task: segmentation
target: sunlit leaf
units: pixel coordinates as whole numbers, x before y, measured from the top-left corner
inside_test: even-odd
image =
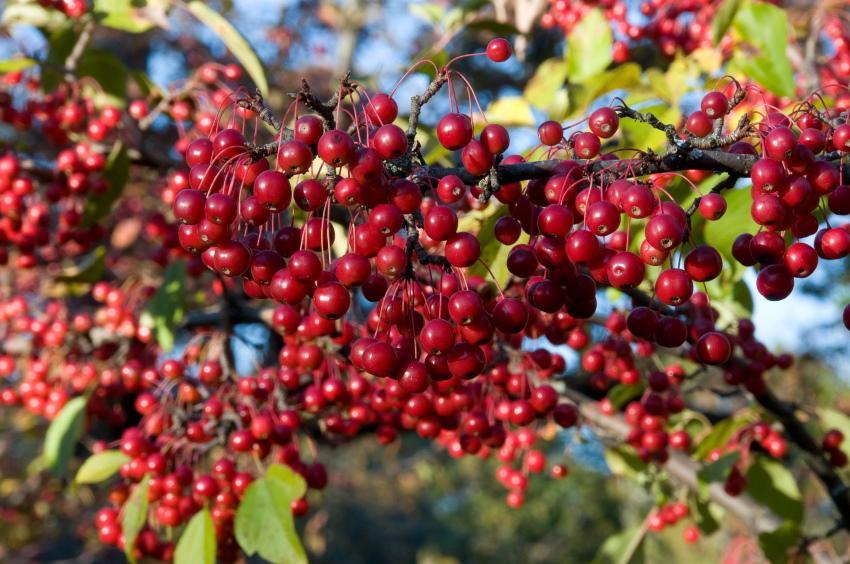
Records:
[[[769,3],[750,0],[743,3],[738,9],[733,21],[733,27],[739,36],[757,50],[759,54],[754,54],[746,49],[738,46],[730,64],[741,72],[740,74],[754,80],[779,96],[792,96],[795,89],[793,69],[787,55],[787,47],[791,31],[789,26],[786,11]]]
[[[199,20],[215,32],[234,56],[242,65],[263,96],[268,96],[268,84],[262,64],[254,51],[246,40],[232,24],[205,3],[199,0],[193,0],[186,4],[187,9]]]
[[[782,462],[763,456],[758,456],[750,466],[747,472],[747,492],[757,501],[769,508],[783,519],[797,523],[802,521],[804,509],[799,488],[795,477]]]
[[[209,509],[205,508],[193,516],[185,528],[177,544],[174,555],[174,564],[214,564],[216,560],[216,539],[214,523]]]
[[[132,563],[136,562],[134,554],[136,541],[138,534],[144,526],[147,520],[148,506],[149,475],[145,475],[139,483],[134,488],[130,496],[122,507],[122,530],[125,541],[125,554],[128,560]]]
[[[46,467],[50,469],[54,475],[63,476],[67,470],[67,465],[75,447],[82,435],[84,429],[86,397],[79,396],[70,400],[60,411],[47,429],[43,449],[43,456]]]
[[[646,534],[646,529],[642,526],[638,525],[633,527],[626,529],[607,538],[597,552],[591,564],[639,564],[645,561],[641,547]]]
[[[718,45],[729,29],[743,0],[723,0],[716,12],[712,22],[712,38],[714,45]]]
[[[486,111],[487,118],[492,122],[499,123],[507,127],[512,126],[531,126],[535,124],[535,119],[529,102],[520,96],[506,96],[493,101],[488,107]]]
[[[108,156],[103,175],[108,184],[108,188],[105,193],[91,196],[87,200],[83,216],[83,225],[90,226],[98,222],[109,214],[114,204],[121,195],[129,177],[130,158],[123,143],[117,142]]]
[[[132,33],[141,33],[153,27],[154,23],[145,17],[143,8],[146,3],[135,0],[95,0],[92,11],[99,24],[116,29]],[[142,3],[142,9],[138,5]]]
[[[75,482],[82,484],[90,484],[102,482],[116,473],[124,463],[128,462],[130,458],[118,450],[106,450],[92,455],[83,462],[75,477]]]
[[[605,70],[613,59],[613,36],[609,22],[601,10],[595,8],[588,11],[568,36],[566,56],[569,81],[581,83]]]
[[[270,562],[284,562],[292,564],[307,563],[307,558],[295,528],[290,503],[304,495],[306,491],[306,484],[303,478],[286,466],[274,464],[268,468],[266,475],[253,482],[247,489],[237,510],[234,523],[235,536],[241,548],[250,556],[257,554]]]
[[[18,72],[31,67],[37,64],[36,60],[30,58],[22,57],[23,58],[7,59],[9,60],[0,61],[0,73]]]

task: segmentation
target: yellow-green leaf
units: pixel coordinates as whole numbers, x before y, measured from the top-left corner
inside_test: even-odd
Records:
[[[215,564],[216,550],[216,538],[214,524],[209,509],[205,508],[193,516],[182,533],[175,550],[174,559],[175,564]]]
[[[193,0],[186,4],[187,9],[199,20],[215,32],[231,52],[242,65],[264,97],[268,95],[268,84],[263,67],[259,59],[247,41],[235,27],[216,11],[209,7],[206,3],[199,0]]]
[[[38,63],[36,60],[29,58],[23,57],[21,58],[17,58],[0,61],[0,73],[5,73],[21,71],[26,69]]]
[[[131,459],[118,450],[107,450],[94,454],[86,459],[76,474],[75,481],[80,484],[90,484],[102,482],[116,473],[122,465]]]
[[[530,104],[522,96],[506,96],[493,101],[488,107],[486,114],[489,120],[493,122],[499,123],[507,127],[512,126],[531,126],[535,124],[535,121]]]
[[[608,21],[600,9],[593,8],[584,15],[579,23],[568,36],[567,41],[568,45],[566,56],[568,71],[568,77],[571,82],[582,82],[595,76],[606,69],[613,59],[613,35]]]
[[[148,504],[149,476],[145,475],[139,483],[134,488],[129,498],[124,504],[122,508],[122,530],[125,541],[125,554],[129,562],[134,563],[136,562],[134,554],[135,544],[138,534],[144,526],[147,520]]]

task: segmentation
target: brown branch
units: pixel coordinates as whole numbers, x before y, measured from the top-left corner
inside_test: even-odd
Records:
[[[410,106],[409,123],[407,131],[408,145],[413,148],[420,115],[422,107],[432,98],[437,94],[442,87],[448,82],[449,76],[448,69],[442,69],[431,82],[423,93],[415,95],[411,97]]]
[[[66,82],[72,82],[75,78],[75,74],[80,61],[86,49],[91,42],[95,26],[94,20],[89,19],[83,26],[79,36],[71,51],[65,60],[63,68]]]
[[[341,81],[340,87],[334,95],[326,102],[317,97],[313,92],[307,80],[302,78],[301,88],[298,92],[290,94],[290,97],[305,105],[319,115],[324,123],[325,129],[330,130],[336,128],[336,122],[335,113],[340,100],[344,98],[356,90],[357,86],[350,79],[350,71]]]
[[[280,131],[282,124],[280,120],[276,118],[270,107],[266,105],[263,97],[258,88],[252,97],[248,98],[240,98],[237,102],[237,106],[241,108],[250,110],[257,114],[258,118],[270,126],[276,131]]]

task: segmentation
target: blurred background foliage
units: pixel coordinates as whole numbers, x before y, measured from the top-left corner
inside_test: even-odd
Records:
[[[265,66],[271,105],[279,110],[303,77],[328,92],[348,68],[370,88],[390,89],[412,61],[427,57],[439,65],[455,54],[479,50],[493,35],[519,35],[517,60],[496,68],[474,59],[463,61],[457,67],[472,79],[478,99],[491,118],[512,127],[513,151],[523,151],[536,144],[534,124],[542,119],[575,120],[618,95],[669,122],[676,122],[697,104],[703,90],[712,88],[723,71],[719,55],[710,49],[668,59],[649,49],[637,49],[634,61],[609,68],[612,36],[605,23],[592,18],[567,41],[559,30],[545,30],[536,23],[548,3],[531,0],[409,2],[405,0],[235,0],[209,3],[243,33]],[[456,459],[410,435],[387,448],[367,439],[337,448],[320,447],[318,455],[328,463],[331,485],[319,499],[311,500],[312,512],[299,522],[305,546],[314,562],[451,564],[457,562],[520,562],[537,563],[609,561],[598,555],[600,545],[624,531],[632,535],[654,505],[655,496],[636,482],[611,473],[593,436],[555,435],[547,447],[549,463],[568,461],[571,475],[562,480],[534,476],[523,508],[506,509],[503,489],[494,478],[497,460]],[[0,561],[112,562],[123,557],[91,541],[95,490],[84,486],[69,489],[26,464],[40,451],[45,425],[24,413],[0,411]],[[782,396],[797,398],[801,405],[824,405],[850,412],[847,384],[850,368],[845,341],[836,339],[837,303],[846,303],[849,272],[846,262],[822,269],[804,288],[807,296],[795,296],[778,306],[759,301],[753,311],[762,340],[798,353],[801,360],[776,383]],[[231,58],[218,37],[183,11],[166,14],[158,1],[141,2],[156,27],[133,36],[117,30],[99,35],[96,44],[127,66],[131,96],[148,89],[167,89],[205,61]],[[696,548],[681,541],[683,524],[647,536],[639,556],[649,562],[761,562],[757,541],[739,524],[726,518],[717,532],[700,540]],[[0,42],[0,60],[21,49],[35,59],[46,56],[49,40],[32,26],[16,25],[6,9]],[[823,532],[830,526],[818,487],[804,473],[797,477],[810,521],[804,529]],[[657,148],[664,140],[660,133],[638,123],[624,128],[628,145]],[[396,98],[403,101],[428,83],[427,67],[422,67],[399,87]],[[751,312],[754,304],[739,294],[752,282],[740,274],[722,290]],[[423,112],[424,131],[447,106],[445,99]],[[450,158],[431,142],[427,146],[429,160]],[[165,148],[173,142],[168,128],[154,129]],[[847,538],[837,537],[836,550],[846,551]],[[133,189],[142,191],[149,180],[142,178]],[[722,401],[713,408],[730,410]]]

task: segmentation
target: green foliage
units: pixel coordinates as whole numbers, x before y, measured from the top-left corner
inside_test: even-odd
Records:
[[[99,103],[106,103],[120,107],[126,105],[128,71],[123,63],[106,49],[88,48],[81,57],[76,71],[79,76],[86,76],[94,78],[103,90],[92,91],[93,98]]]
[[[736,68],[741,75],[754,80],[777,95],[790,96],[794,94],[795,86],[793,70],[787,55],[788,41],[791,34],[786,12],[781,8],[769,3],[747,0],[738,9],[733,20],[733,27],[738,36],[757,49],[759,53],[755,55],[741,48],[737,49],[729,66]]]
[[[606,396],[613,406],[618,409],[625,405],[630,401],[636,398],[642,394],[645,388],[642,384],[627,385],[623,384],[617,384],[610,389]]]
[[[850,457],[850,440],[846,439],[850,436],[850,418],[842,412],[832,408],[823,407],[818,409],[817,413],[819,417],[822,429],[814,435],[822,437],[825,432],[831,429],[835,429],[839,431],[844,435],[845,439],[841,444],[840,449]]]
[[[770,509],[780,517],[797,524],[802,523],[803,513],[803,505],[801,499],[801,494],[795,477],[785,466],[782,462],[763,456],[757,456],[747,471],[747,492],[757,501]]]
[[[51,423],[46,432],[43,450],[43,459],[46,466],[55,476],[64,476],[67,471],[67,465],[75,447],[82,435],[84,429],[86,400],[86,396],[78,396],[67,403]]]
[[[296,531],[290,506],[291,502],[303,496],[306,491],[306,482],[288,466],[273,464],[268,469],[265,476],[253,482],[246,491],[236,513],[234,525],[236,538],[242,549],[250,556],[256,554],[272,562],[285,562],[294,564],[307,562],[306,554]]]
[[[113,147],[107,159],[103,175],[108,184],[108,191],[98,196],[88,198],[83,215],[83,225],[90,226],[98,222],[110,213],[115,203],[122,194],[129,177],[130,158],[123,143],[119,141]]]
[[[193,516],[185,528],[177,544],[175,551],[175,564],[216,564],[216,539],[214,523],[209,509],[204,508]]]
[[[477,221],[478,225],[477,229],[473,228],[476,232],[481,248],[480,262],[477,262],[469,268],[469,273],[479,275],[488,280],[492,278],[498,286],[504,288],[512,275],[507,268],[507,257],[514,246],[528,242],[528,235],[523,233],[515,244],[509,245],[504,245],[495,238],[494,224],[502,217],[508,214],[506,206],[498,206],[492,205],[485,209]]]
[[[696,495],[689,496],[690,515],[693,519],[695,523],[704,534],[709,535],[718,530],[720,526],[719,523],[723,518],[724,512],[722,508],[716,504],[702,499]]]
[[[800,545],[801,531],[798,525],[792,522],[785,522],[777,529],[773,531],[760,534],[758,538],[759,545],[763,552],[765,557],[773,564],[783,564],[790,561],[790,551]]]
[[[571,82],[583,82],[597,75],[606,69],[613,59],[613,37],[609,23],[601,10],[594,8],[587,12],[582,18],[579,24],[572,30],[567,39],[567,50],[565,54],[568,72],[568,77]]]
[[[743,0],[723,0],[715,15],[712,24],[712,39],[715,45],[718,45],[729,29]]]
[[[185,5],[188,11],[208,27],[214,31],[234,56],[241,64],[252,79],[263,96],[268,96],[268,84],[263,67],[254,51],[245,39],[227,19],[199,0],[192,0]]]
[[[734,451],[720,457],[719,459],[704,466],[697,472],[698,485],[701,496],[707,496],[709,483],[713,482],[722,481],[726,479],[733,467],[738,461],[740,457],[740,452]]]
[[[155,24],[144,14],[139,5],[154,4],[167,4],[169,0],[162,0],[158,2],[150,0],[100,0],[94,0],[92,11],[99,24],[105,26],[131,33],[142,33],[152,28]]]
[[[98,483],[106,480],[117,472],[123,464],[131,460],[119,450],[107,450],[92,455],[86,459],[77,472],[75,482],[79,484],[89,484]]]
[[[534,125],[536,121],[532,112],[532,109],[528,102],[522,96],[506,96],[494,100],[488,107],[486,112],[488,119],[496,123],[499,123],[507,127],[514,126],[529,126]]]
[[[174,347],[175,332],[184,315],[184,311],[186,276],[185,264],[181,261],[174,261],[164,271],[162,284],[148,303],[140,318],[140,323],[153,329],[154,335],[161,348],[168,351]]]
[[[0,73],[7,73],[21,71],[31,67],[38,63],[35,59],[24,57],[12,59],[0,61]]]
[[[723,195],[727,203],[727,211],[718,221],[705,221],[702,235],[705,243],[714,247],[721,255],[728,264],[737,264],[732,255],[732,246],[736,237],[742,233],[748,233],[755,234],[758,230],[758,226],[752,218],[750,211],[751,201],[750,188],[744,187],[725,191]]]
[[[748,423],[748,419],[731,417],[723,420],[717,423],[709,434],[705,436],[694,451],[694,458],[698,460],[703,460],[715,449],[727,444],[736,431]]]
[[[594,559],[591,564],[638,564],[644,562],[643,554],[640,549],[647,532],[645,526],[639,525],[624,530],[611,536],[603,543]]]
[[[136,563],[134,553],[136,538],[146,522],[149,503],[148,500],[149,480],[149,476],[145,475],[142,479],[134,488],[129,498],[122,507],[122,530],[125,541],[125,554],[129,562]]]
[[[639,458],[630,447],[622,446],[607,447],[604,452],[605,461],[609,469],[614,475],[627,477],[633,479],[638,479],[641,475],[645,473],[648,467],[646,463]]]

